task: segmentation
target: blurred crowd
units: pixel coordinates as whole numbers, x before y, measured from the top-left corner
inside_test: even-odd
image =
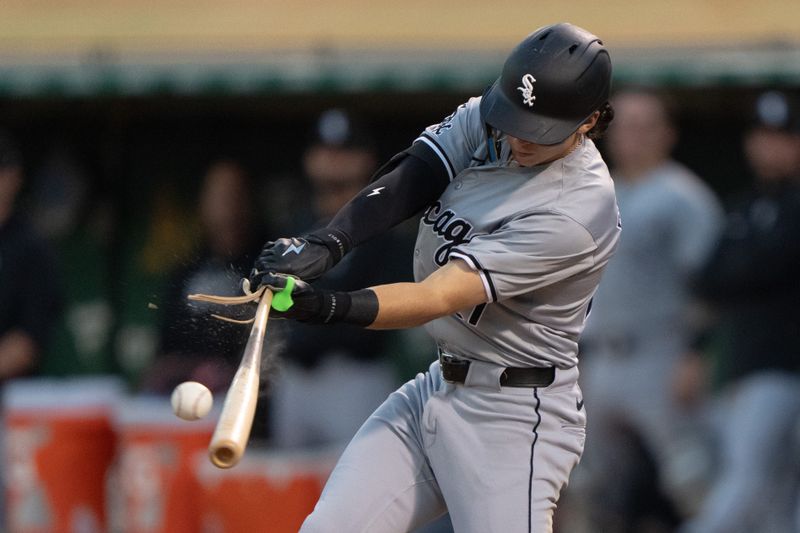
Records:
[[[722,197],[673,154],[680,139],[680,101],[660,91],[629,88],[614,95],[615,119],[600,146],[614,178],[623,224],[621,244],[596,294],[581,346],[581,384],[589,420],[585,453],[562,499],[556,524],[562,532],[723,533],[800,531],[800,145],[800,100],[781,91],[764,91],[745,107],[749,123],[739,146],[750,187]],[[221,394],[230,383],[247,336],[248,327],[212,318],[212,312],[238,316],[245,311],[189,302],[189,293],[234,296],[265,241],[322,227],[350,197],[366,185],[381,162],[370,125],[350,111],[331,108],[315,120],[295,174],[269,177],[268,195],[241,161],[228,157],[213,159],[196,179],[196,193],[189,203],[170,183],[158,183],[146,205],[137,206],[140,226],[124,246],[111,246],[116,228],[112,206],[93,186],[87,170],[69,151],[54,149],[37,169],[25,165],[24,150],[8,131],[0,133],[0,386],[20,376],[121,375],[133,393],[166,396],[181,381],[196,380]],[[376,332],[345,326],[316,326],[276,321],[269,326],[269,352],[274,356],[259,403],[254,439],[266,448],[289,449],[344,445],[378,404],[404,380],[423,370],[436,353],[420,331]],[[413,223],[358,249],[317,283],[344,291],[411,278],[410,250],[415,230]]]

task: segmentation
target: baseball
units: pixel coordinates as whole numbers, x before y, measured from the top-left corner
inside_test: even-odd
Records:
[[[200,383],[193,381],[188,381],[180,384],[175,388],[171,396],[171,404],[175,415],[184,420],[196,420],[202,418],[207,415],[211,408],[213,403],[212,393],[207,387]]]

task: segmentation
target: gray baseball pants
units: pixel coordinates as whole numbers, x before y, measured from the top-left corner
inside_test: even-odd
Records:
[[[465,384],[454,384],[443,381],[438,362],[393,393],[366,421],[345,450],[328,481],[316,508],[301,527],[302,533],[340,532],[398,533],[412,530],[449,511],[455,532],[464,533],[550,533],[557,500],[584,448],[586,422],[576,368],[557,371],[554,383],[547,387],[530,388],[500,387],[498,379],[502,368],[484,363],[472,363]]]

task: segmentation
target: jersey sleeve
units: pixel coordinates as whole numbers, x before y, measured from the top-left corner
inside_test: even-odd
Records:
[[[479,108],[480,98],[472,98],[459,107],[441,122],[427,127],[414,142],[426,145],[432,150],[441,161],[451,181],[460,172],[468,167],[474,154],[485,140],[485,131]]]
[[[524,215],[510,221],[492,233],[476,236],[469,242],[451,250],[449,257],[462,259],[481,275],[489,302],[496,302],[551,285],[568,278],[593,266],[597,245],[588,231],[574,220],[562,214],[547,212]]]

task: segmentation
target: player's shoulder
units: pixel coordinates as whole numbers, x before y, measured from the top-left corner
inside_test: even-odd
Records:
[[[472,164],[478,154],[485,145],[485,131],[480,112],[480,98],[471,98],[459,106],[440,122],[426,127],[414,142],[420,142],[428,147],[444,164],[450,179]]]
[[[599,240],[611,230],[619,226],[619,215],[614,184],[607,166],[593,142],[589,139],[584,139],[584,144],[575,156],[566,159],[562,169],[562,193],[551,207],[553,211],[569,219],[587,231],[595,240]]]
[[[482,98],[481,96],[476,96],[470,97],[467,101],[461,104],[464,108],[469,110],[471,112],[476,112],[480,115],[480,105]]]
[[[471,97],[466,101],[457,106],[453,112],[442,121],[441,125],[447,125],[457,120],[462,124],[462,128],[476,127],[482,129],[483,125],[480,112],[480,105],[481,97]]]
[[[457,106],[456,112],[462,112],[470,114],[476,113],[480,114],[480,108],[481,96],[474,96],[469,98]]]
[[[614,183],[608,167],[596,146],[591,139],[586,138],[582,141],[582,145],[576,153],[566,158],[561,168],[566,188],[573,188],[578,190],[577,194],[588,194],[600,199],[616,202]]]

